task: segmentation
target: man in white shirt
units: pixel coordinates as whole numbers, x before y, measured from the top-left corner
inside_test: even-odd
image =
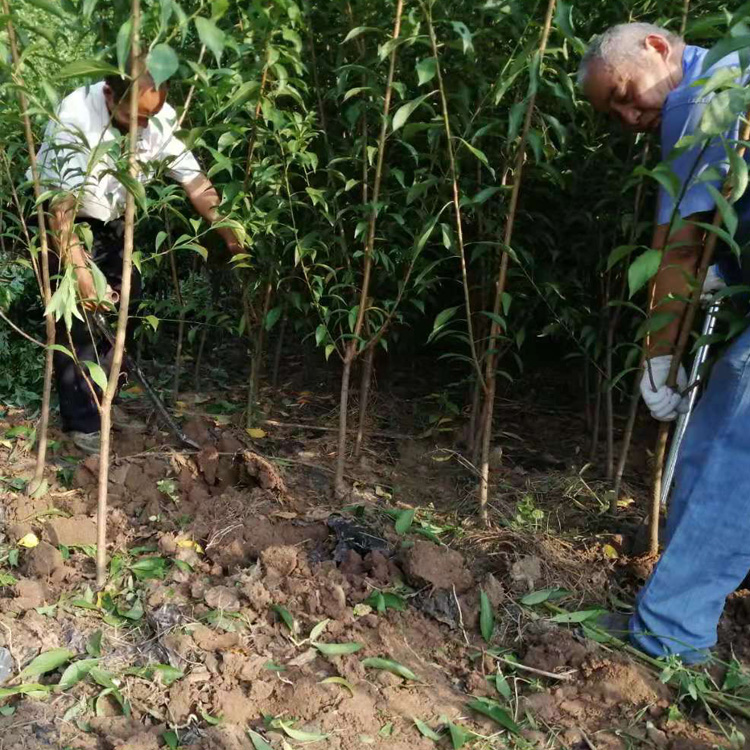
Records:
[[[59,256],[59,271],[74,274],[80,301],[87,310],[97,309],[103,302],[98,296],[91,268],[92,260],[107,279],[107,299],[116,303],[121,277],[126,189],[116,174],[116,164],[126,150],[129,125],[129,80],[112,75],[102,82],[77,89],[62,101],[55,118],[49,122],[37,158],[43,189],[55,192],[48,212],[53,245]],[[220,202],[217,192],[193,155],[175,135],[178,125],[175,110],[166,103],[166,89],[157,89],[149,74],[142,74],[139,84],[137,161],[139,166],[138,180],[144,184],[152,180],[160,163],[166,165],[166,174],[182,186],[197,213],[211,223],[221,219],[216,209]],[[55,351],[55,378],[59,399],[63,429],[83,451],[93,453],[99,452],[100,417],[90,387],[77,364],[66,354]],[[108,364],[109,344],[92,341],[91,326],[74,317],[70,335],[79,361],[99,361]],[[90,257],[74,228],[76,220],[88,223],[94,236]],[[216,229],[233,255],[242,251],[241,243],[233,231],[225,226]],[[118,410],[113,416],[115,427],[125,428],[135,425]],[[133,268],[132,300],[137,300],[140,292],[140,274]],[[66,328],[61,322],[58,326],[58,342],[65,345],[68,341]]]

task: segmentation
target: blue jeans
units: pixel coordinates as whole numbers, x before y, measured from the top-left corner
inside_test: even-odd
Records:
[[[704,661],[717,640],[717,626],[727,597],[742,581],[750,569],[750,329],[746,329],[715,365],[706,389],[691,417],[681,449],[668,511],[666,549],[647,583],[638,596],[636,612],[630,622],[630,637],[639,648],[656,657],[679,654],[686,663]]]

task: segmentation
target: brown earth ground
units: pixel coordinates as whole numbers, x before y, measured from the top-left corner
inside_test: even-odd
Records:
[[[609,514],[607,485],[584,467],[583,417],[529,391],[524,402],[501,401],[498,423],[504,453],[495,450],[489,530],[476,522],[475,479],[459,453],[452,421],[435,406],[428,421],[437,427],[425,436],[395,390],[374,400],[379,425],[421,438],[369,438],[361,461],[349,464],[352,495],[345,509],[330,498],[335,433],[315,428],[335,426],[334,397],[293,389],[264,392],[264,415],[280,422],[310,425],[307,429],[266,424],[251,437],[240,425],[239,403],[183,393],[178,407],[200,452],[182,451],[152,424],[147,435],[117,434],[109,488],[110,580],[104,592],[95,592],[94,560],[97,459],[80,457],[57,432],[52,456],[59,470],[43,498],[25,498],[19,478],[29,478],[34,455],[13,427],[23,423],[23,414],[9,409],[0,428],[1,467],[0,644],[12,660],[4,688],[39,682],[32,694],[0,698],[0,749],[48,748],[140,750],[170,747],[234,750],[299,747],[308,742],[334,749],[461,747],[577,748],[616,750],[638,747],[696,750],[731,746],[727,737],[737,721],[694,704],[626,654],[584,637],[579,627],[551,622],[552,610],[520,603],[532,590],[564,589],[554,604],[571,612],[600,607],[612,609],[630,600],[645,570],[629,556],[638,552],[639,505],[645,504],[646,461],[629,466],[633,499]],[[750,658],[750,600],[736,594],[722,623],[720,657]],[[66,689],[55,688],[65,665],[40,676],[16,677],[38,655],[63,647],[73,661],[96,658],[95,671]],[[485,592],[495,616],[489,644],[480,633],[479,589]],[[504,710],[499,724],[469,706],[477,698]],[[411,526],[399,535],[393,523],[408,510],[417,511]],[[383,670],[372,658],[398,663]],[[146,411],[137,398],[129,407]],[[40,542],[28,548],[31,532]]]

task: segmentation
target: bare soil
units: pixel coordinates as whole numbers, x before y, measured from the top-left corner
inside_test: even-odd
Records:
[[[79,457],[69,490],[54,480],[46,497],[29,499],[6,484],[2,497],[4,550],[19,549],[18,566],[9,570],[17,582],[0,587],[0,646],[11,653],[14,674],[49,649],[67,648],[81,659],[101,631],[100,667],[113,675],[122,700],[90,678],[44,695],[0,698],[0,749],[59,748],[86,750],[148,750],[164,746],[176,730],[180,748],[259,750],[246,730],[251,729],[276,748],[301,747],[300,732],[326,736],[319,746],[345,750],[372,746],[400,750],[434,747],[415,725],[416,718],[438,731],[450,722],[476,734],[475,747],[556,747],[616,750],[639,747],[704,750],[729,744],[700,711],[690,720],[672,710],[678,698],[652,671],[517,602],[526,592],[552,586],[571,590],[563,605],[571,610],[631,594],[637,582],[626,554],[637,518],[625,507],[616,523],[602,515],[601,487],[568,469],[580,449],[559,446],[554,455],[533,446],[535,415],[527,416],[525,432],[494,468],[493,529],[476,527],[469,491],[471,480],[457,463],[442,461],[446,441],[387,442],[364,453],[348,508],[336,507],[329,498],[332,434],[268,429],[266,438],[251,440],[241,429],[194,409],[186,431],[203,446],[199,453],[182,452],[162,433],[117,436],[110,476],[109,557],[120,561],[105,592],[94,592],[95,494],[97,459]],[[750,608],[739,595],[730,605],[722,633],[725,653],[731,638],[739,658],[750,658],[745,645]],[[476,697],[496,700],[523,729],[517,737],[467,706]],[[15,441],[1,448],[4,477],[28,477],[32,455]],[[488,645],[479,632],[479,589],[487,593],[495,613],[495,630]],[[405,535],[396,534],[390,509],[418,508],[417,522]],[[365,665],[368,658],[387,659],[411,670],[415,679]],[[327,655],[315,644],[360,644],[355,654]],[[373,593],[392,593],[403,606],[379,611]],[[516,518],[528,495],[545,520]],[[497,692],[498,671],[509,681],[510,699]],[[61,669],[30,681],[56,685]],[[31,532],[41,541],[31,549],[16,545]],[[154,576],[135,573],[150,561],[159,560]],[[6,429],[23,415],[10,413]]]

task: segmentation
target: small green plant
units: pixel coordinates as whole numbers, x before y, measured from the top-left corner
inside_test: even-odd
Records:
[[[518,528],[526,528],[531,527],[535,529],[539,528],[544,519],[545,515],[544,511],[536,507],[533,496],[527,493],[517,504],[516,509],[516,514],[513,521],[513,525]]]

